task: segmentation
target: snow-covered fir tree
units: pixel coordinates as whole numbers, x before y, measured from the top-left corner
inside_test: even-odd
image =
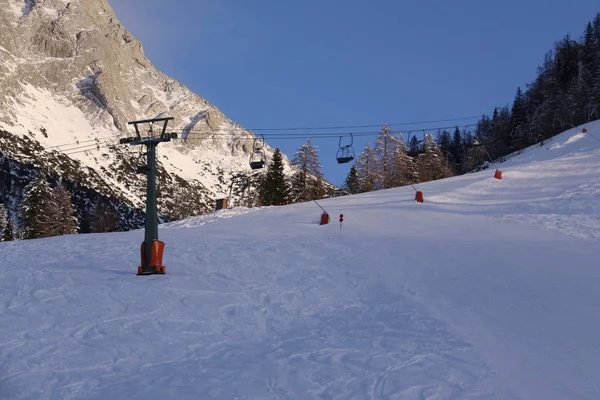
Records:
[[[447,161],[435,139],[432,134],[428,132],[424,137],[423,146],[424,152],[418,156],[417,164],[418,166],[419,180],[422,182],[440,179],[452,176],[452,173],[447,165]]]
[[[14,231],[12,219],[10,213],[8,209],[5,209],[3,213],[4,217],[2,226],[1,230],[0,241],[13,241],[14,239]]]
[[[22,235],[23,239],[32,239],[77,233],[78,229],[78,223],[70,193],[62,184],[52,188],[44,176],[40,175],[25,187],[25,194],[21,208],[20,218],[22,226]]]
[[[79,222],[75,214],[75,210],[70,192],[68,190],[62,183],[53,188],[55,195],[54,197],[56,202],[54,209],[56,210],[56,214],[52,226],[54,236],[74,234],[78,233]]]
[[[9,220],[7,224],[2,231],[1,240],[2,241],[6,242],[7,241],[13,241],[14,239],[14,232],[13,225],[11,220]]]
[[[55,202],[53,198],[55,194],[44,176],[40,174],[27,185],[24,190],[24,196],[20,211],[21,235],[22,239],[34,239],[51,236],[44,229],[53,214],[52,210],[52,206]]]
[[[396,187],[408,185],[413,183],[417,183],[419,178],[416,164],[411,156],[407,156],[408,148],[401,136],[400,138],[394,141],[392,170],[390,172],[389,183],[389,187]]]
[[[325,193],[324,188],[323,175],[317,147],[312,143],[309,137],[307,142],[299,147],[294,154],[292,164],[298,168],[298,171],[292,176],[290,192],[291,201],[296,202],[323,198]]]
[[[0,202],[0,231],[2,231],[6,225],[7,220],[6,222],[7,211],[4,204]],[[0,201],[2,200],[1,198]]]
[[[378,159],[378,169],[377,173],[378,177],[377,181],[375,185],[375,189],[383,189],[392,187],[394,155],[394,150],[396,146],[397,138],[393,136],[391,130],[387,124],[381,128],[374,145],[374,151]]]
[[[376,190],[376,186],[379,176],[378,160],[374,149],[368,142],[362,151],[359,155],[355,164],[359,178],[360,188],[360,192],[367,192]]]
[[[246,172],[242,171],[240,172],[230,173],[230,185],[232,197],[237,198],[236,206],[248,207],[249,208],[256,206],[258,199],[258,192],[260,184],[265,174],[264,170],[257,170],[259,171]]]

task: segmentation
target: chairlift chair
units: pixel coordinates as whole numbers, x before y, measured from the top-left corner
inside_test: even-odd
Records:
[[[483,143],[477,138],[478,135],[467,125],[464,130],[465,133],[469,131],[471,132],[473,140],[466,147],[467,149],[474,148],[483,147]]]
[[[350,144],[343,146],[341,145],[342,140],[342,136],[340,136],[339,141],[339,148],[336,155],[337,162],[340,164],[347,163],[353,160],[355,156],[353,145],[353,136],[354,135],[350,134],[351,140]]]
[[[265,161],[263,153],[259,152],[254,152],[251,156],[250,162],[250,166],[252,170],[260,169],[264,167]]]
[[[264,151],[264,136],[261,135],[261,139],[257,138],[254,139],[253,147],[253,151],[250,157],[250,166],[252,170],[260,169],[263,168],[266,162],[266,155]]]
[[[137,164],[136,170],[136,174],[147,174],[150,172],[148,167],[147,164],[143,163],[143,157],[147,155],[146,154],[145,152],[141,151],[135,163]]]

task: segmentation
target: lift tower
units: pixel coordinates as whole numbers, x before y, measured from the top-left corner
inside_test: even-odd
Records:
[[[156,147],[162,142],[167,142],[177,138],[177,133],[166,133],[167,123],[175,118],[169,117],[129,122],[128,125],[134,125],[137,136],[133,137],[124,138],[120,140],[120,144],[139,145],[145,145],[147,150],[147,163],[145,167],[138,168],[138,173],[147,174],[147,180],[146,215],[145,218],[145,239],[141,246],[141,264],[138,268],[138,275],[165,274],[166,270],[162,263],[162,259],[165,243],[158,240],[158,223],[156,189]],[[153,128],[155,124],[159,124],[163,123],[161,130],[155,132]],[[139,126],[144,124],[149,124],[149,129],[145,131],[141,130]]]

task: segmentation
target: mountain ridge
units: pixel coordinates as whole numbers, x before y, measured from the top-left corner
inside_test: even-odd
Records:
[[[231,196],[232,203],[244,204],[249,194],[244,188],[233,190],[233,175],[242,176],[250,180],[255,173],[248,167],[256,135],[227,118],[222,111],[175,79],[158,70],[144,54],[142,44],[122,25],[106,0],[32,0],[28,1],[0,0],[0,23],[7,28],[0,38],[0,117],[0,130],[36,141],[50,157],[53,152],[63,153],[75,162],[95,169],[108,185],[118,189],[117,197],[132,207],[143,208],[145,177],[134,174],[136,162],[141,162],[135,149],[118,144],[118,138],[134,134],[127,122],[160,117],[174,117],[167,128],[179,134],[179,140],[159,145],[157,157],[163,193],[170,193],[172,202],[188,203],[173,212],[179,216],[188,216],[213,211],[215,199]],[[199,194],[191,199],[198,204],[189,208],[189,194],[178,196],[179,186],[184,181]],[[9,153],[18,159],[19,153],[6,139],[0,149],[3,158]],[[164,200],[158,211],[168,220],[173,218]],[[284,153],[284,171],[290,175],[295,169]],[[267,163],[272,159],[273,150],[266,142],[264,148]],[[5,185],[11,189],[10,171],[2,171]],[[9,194],[19,196],[14,190]]]

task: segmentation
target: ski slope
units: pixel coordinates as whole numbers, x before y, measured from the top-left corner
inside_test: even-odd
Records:
[[[426,202],[416,204],[411,186],[321,201],[333,218],[331,225],[319,226],[320,209],[313,203],[251,209],[233,209],[160,226],[159,236],[166,244],[164,261],[168,275],[136,277],[142,232],[77,235],[0,244],[0,399],[150,399],[600,399],[600,216],[600,139],[600,123],[588,124],[588,136],[572,129],[497,166],[503,173],[503,180],[493,179],[494,169],[419,185]],[[340,213],[345,214],[342,228],[336,220]]]

